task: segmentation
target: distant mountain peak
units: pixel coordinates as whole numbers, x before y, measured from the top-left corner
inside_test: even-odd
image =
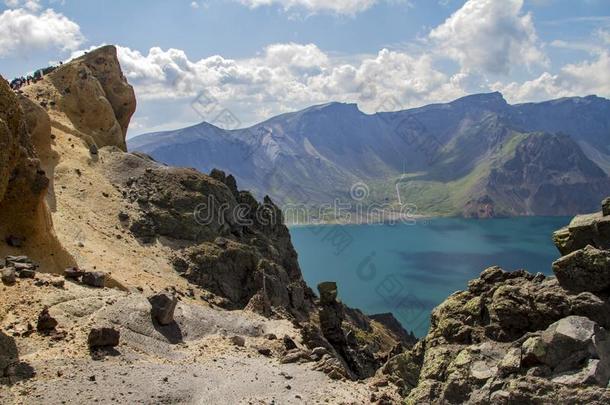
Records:
[[[331,102],[323,104],[317,105],[308,108],[304,111],[327,111],[348,112],[353,112],[362,113],[357,104],[355,103]]]
[[[503,96],[500,92],[494,92],[490,93],[484,93],[469,95],[458,99],[450,103],[452,105],[462,105],[470,107],[480,107],[494,110],[500,108],[505,108],[509,106],[509,105]]]

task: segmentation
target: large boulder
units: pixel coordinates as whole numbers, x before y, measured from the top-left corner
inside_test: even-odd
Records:
[[[569,225],[555,232],[552,239],[563,256],[573,252],[584,248],[589,245],[597,248],[606,250],[610,249],[610,215],[608,215],[608,198],[602,204],[602,212],[577,216],[571,221]]]
[[[610,251],[597,249],[591,246],[588,246],[561,258],[553,263],[553,270],[561,286],[567,290],[577,292],[597,292],[610,291]]]
[[[607,387],[610,377],[610,336],[606,330],[600,327],[594,322],[585,317],[572,316],[561,319],[541,333],[540,337],[532,337],[523,343],[523,357],[522,364],[529,365],[543,364],[549,368],[556,381],[566,384],[595,384],[603,387]]]

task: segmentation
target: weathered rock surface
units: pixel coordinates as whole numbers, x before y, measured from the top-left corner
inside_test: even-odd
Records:
[[[152,307],[151,312],[152,317],[161,325],[168,325],[174,322],[174,313],[179,299],[171,292],[162,292],[152,296],[148,299]]]
[[[45,307],[38,317],[37,326],[37,330],[42,333],[47,333],[52,331],[56,328],[58,324],[57,320],[52,317],[49,313],[49,308]]]
[[[176,249],[173,261],[175,270],[189,281],[227,299],[226,307],[244,309],[255,296],[264,296],[263,301],[268,300],[271,307],[297,315],[302,314],[312,305],[313,294],[304,283],[288,230],[284,224],[281,211],[268,199],[261,205],[247,192],[237,191],[234,180],[217,170],[212,177],[190,169],[168,168],[142,155],[113,153],[108,175],[122,190],[127,199],[137,205],[140,215],[132,219],[129,228],[133,234],[145,243],[151,243],[160,238],[175,241]]]
[[[346,307],[337,300],[338,291],[336,283],[332,282],[323,282],[318,285],[318,290],[320,294],[320,306],[318,312],[321,331],[324,337],[345,362],[347,366],[347,370],[352,373],[357,378],[361,379],[371,377],[381,365],[380,359],[375,357],[373,352],[367,343],[361,342],[357,339],[353,330],[344,331],[344,323],[346,319]]]
[[[593,213],[595,214],[582,215],[575,217],[568,226],[561,229],[554,233],[553,238],[555,244],[561,253],[565,255],[584,248],[589,245],[599,249],[610,250],[610,216],[604,216],[600,213]]]
[[[82,283],[89,286],[97,288],[104,288],[106,281],[106,274],[102,272],[84,272],[81,279]]]
[[[101,147],[108,146],[115,146],[125,151],[126,147],[125,138],[129,122],[136,108],[136,101],[133,89],[127,82],[121,71],[116,54],[117,50],[114,46],[106,46],[90,52],[83,56],[59,67],[48,75],[48,79],[62,96],[55,100],[61,111],[68,117],[83,139],[91,146]],[[69,93],[69,97],[64,96]]]
[[[10,267],[1,270],[1,281],[6,285],[14,285],[16,282],[16,272],[14,268]]]
[[[590,246],[584,248],[565,256],[553,263],[553,271],[562,287],[568,290],[576,292],[597,292],[610,291],[610,250],[600,250]]]
[[[90,349],[109,347],[115,347],[119,345],[120,335],[119,331],[112,327],[98,327],[91,329],[88,338],[88,345]]]
[[[49,184],[49,180],[41,167],[28,130],[24,113],[17,98],[4,79],[0,76],[0,229],[2,240],[13,239],[23,239],[23,235],[30,235],[34,230],[33,218],[36,218],[45,193]]]

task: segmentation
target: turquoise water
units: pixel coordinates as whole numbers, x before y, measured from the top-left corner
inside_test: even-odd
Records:
[[[291,228],[292,239],[299,256],[299,261],[306,281],[314,288],[320,281],[337,281],[341,300],[349,306],[360,308],[367,314],[392,312],[408,330],[413,330],[418,337],[426,334],[431,310],[453,292],[466,289],[468,280],[475,278],[487,267],[497,264],[507,270],[525,269],[533,273],[540,272],[551,275],[551,264],[559,255],[551,240],[552,232],[567,224],[571,218],[557,217],[529,217],[490,220],[438,219],[420,221],[415,225],[334,225]]]

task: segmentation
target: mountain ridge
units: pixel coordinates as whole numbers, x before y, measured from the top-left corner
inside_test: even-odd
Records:
[[[399,111],[364,114],[356,104],[332,102],[273,117],[247,128],[227,131],[206,123],[178,130],[141,135],[128,141],[129,148],[149,154],[159,161],[172,165],[194,167],[205,172],[218,168],[233,173],[238,181],[259,196],[269,195],[281,204],[302,203],[313,209],[338,199],[353,204],[349,194],[353,185],[363,183],[368,187],[367,198],[360,202],[369,205],[388,201],[393,210],[400,207],[397,189],[408,183],[401,199],[414,204],[421,215],[480,216],[472,207],[479,199],[492,208],[484,210],[481,216],[548,215],[570,215],[595,209],[589,201],[596,201],[603,197],[599,189],[610,185],[610,100],[595,96],[564,98],[536,103],[509,104],[499,91],[466,96],[448,103],[435,104]],[[590,198],[564,204],[570,211],[553,208],[562,206],[561,201],[546,205],[537,203],[534,210],[527,209],[525,203],[505,195],[486,191],[490,166],[507,158],[520,143],[540,132],[549,136],[565,134],[575,141],[555,150],[560,156],[577,155],[582,167],[594,165],[605,174],[605,178],[584,175],[577,167],[563,177],[553,175],[553,162],[558,156],[544,156],[547,160],[538,163],[547,176],[539,176],[536,184],[519,183],[517,177],[502,177],[513,182],[500,185],[505,189],[528,189],[530,193],[546,193],[550,186],[582,189]]]

